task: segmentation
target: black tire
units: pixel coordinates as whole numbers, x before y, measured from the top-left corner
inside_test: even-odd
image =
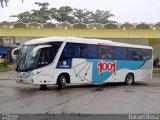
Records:
[[[125,79],[125,83],[126,85],[130,85],[134,84],[134,78],[133,74],[129,73],[128,73]]]
[[[59,89],[63,89],[66,88],[66,83],[67,79],[65,75],[60,75],[57,82],[58,86]]]

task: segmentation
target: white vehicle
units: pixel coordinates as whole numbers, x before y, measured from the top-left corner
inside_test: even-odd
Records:
[[[19,49],[20,51],[17,57],[16,64],[16,80],[18,83],[22,83],[38,85],[45,87],[51,84],[57,84],[59,88],[65,88],[67,84],[72,84],[94,83],[117,82],[124,82],[128,85],[132,84],[136,81],[148,80],[152,79],[153,62],[152,51],[152,47],[146,46],[134,45],[122,43],[114,42],[107,40],[91,39],[64,37],[50,37],[48,38],[41,38],[28,41],[24,43],[21,47],[16,49],[12,51],[12,56],[15,57],[14,53]]]

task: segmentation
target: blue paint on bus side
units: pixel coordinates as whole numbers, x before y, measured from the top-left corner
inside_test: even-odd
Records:
[[[72,60],[73,59],[69,58],[64,60],[59,60],[57,65],[56,68],[59,69],[71,69],[72,65]]]
[[[142,67],[145,63],[145,61],[139,61],[123,60],[110,60],[94,59],[86,59],[86,62],[88,62],[92,64],[93,65],[92,72],[92,83],[99,83],[103,82],[109,78],[113,73],[113,70],[109,71],[104,71],[104,72],[100,74],[99,71],[98,63],[103,62],[108,63],[112,63],[116,62],[116,71],[118,71],[122,69],[135,70],[136,70]],[[70,58],[68,59],[62,60],[61,59],[58,63],[56,67],[58,69],[71,69],[72,67],[72,59]]]
[[[98,59],[88,59],[87,61],[93,64],[92,78],[93,78],[92,82],[95,83],[100,83],[108,79],[113,73],[113,71],[106,71],[101,74],[100,75],[99,70],[98,63],[102,61],[102,60]],[[145,61],[137,61],[121,60],[103,60],[104,62],[108,63],[108,62],[112,63],[116,61],[116,71],[123,69],[134,70],[136,70],[142,67],[145,63]]]

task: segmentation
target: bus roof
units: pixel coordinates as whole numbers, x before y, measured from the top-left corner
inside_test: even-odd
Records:
[[[95,39],[87,38],[83,38],[67,37],[49,37],[45,38],[40,38],[27,41],[22,45],[31,45],[45,43],[57,41],[61,42],[65,42],[80,43],[93,44],[102,45],[113,46],[126,47],[141,48],[149,49],[153,49],[153,48],[149,46],[135,45],[124,43],[117,42],[113,42],[109,40]]]

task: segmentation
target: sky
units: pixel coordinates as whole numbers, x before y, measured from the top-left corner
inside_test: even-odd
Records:
[[[33,9],[38,9],[38,8],[35,4],[34,6],[34,2],[49,2],[50,4],[49,8],[50,7],[54,7],[58,8],[62,6],[70,6],[74,8],[87,9],[93,11],[97,10],[97,9],[110,11],[111,13],[115,15],[115,17],[111,18],[110,19],[110,20],[114,20],[120,23],[128,22],[133,23],[139,23],[143,22],[150,23],[155,23],[160,22],[160,0],[24,0],[24,3],[21,2],[21,0],[10,0],[8,4],[8,7],[0,8],[0,21],[16,21],[16,18],[12,18],[9,16],[14,15],[15,15],[25,11],[29,11]]]

